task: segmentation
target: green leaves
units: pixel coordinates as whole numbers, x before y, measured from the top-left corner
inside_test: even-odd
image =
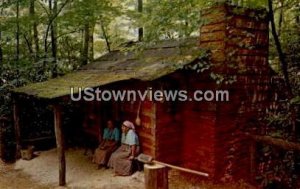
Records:
[[[191,36],[193,33],[197,33],[199,26],[201,5],[205,4],[201,1],[193,0],[176,0],[172,1],[164,0],[150,0],[145,3],[144,8],[144,13],[140,15],[131,15],[133,19],[137,20],[137,25],[145,27],[145,40],[148,41],[162,39],[176,38],[185,37]]]
[[[300,105],[300,96],[298,96],[294,97],[294,98],[290,100],[290,103],[293,105]]]

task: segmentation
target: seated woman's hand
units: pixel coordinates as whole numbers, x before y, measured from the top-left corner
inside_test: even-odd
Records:
[[[103,145],[101,146],[100,147],[101,151],[102,150],[106,149],[107,146]]]
[[[132,155],[127,158],[130,160],[134,160],[134,155],[133,157]]]
[[[101,144],[97,147],[100,149],[105,149],[106,147],[106,145],[105,144]]]

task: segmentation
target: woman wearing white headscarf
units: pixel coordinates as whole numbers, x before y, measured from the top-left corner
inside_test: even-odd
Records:
[[[138,153],[139,151],[139,143],[138,136],[136,135],[134,126],[132,122],[128,121],[124,121],[122,125],[122,141],[121,139],[122,144],[111,156],[109,161],[108,164],[109,167],[113,168],[116,175],[124,176],[131,175],[132,173],[132,161]]]

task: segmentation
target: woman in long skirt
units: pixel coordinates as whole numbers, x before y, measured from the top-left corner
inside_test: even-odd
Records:
[[[122,125],[122,144],[111,156],[108,165],[109,167],[113,168],[116,175],[124,176],[131,175],[132,173],[132,161],[139,152],[139,142],[138,137],[135,132],[133,123],[129,121],[124,121]]]
[[[112,121],[110,119],[107,123],[107,128],[104,129],[103,138],[103,140],[95,151],[94,156],[94,161],[97,165],[98,163],[98,168],[105,167],[107,167],[107,163],[111,154],[117,149],[117,146],[120,138],[120,134],[118,129],[114,127],[114,125]]]

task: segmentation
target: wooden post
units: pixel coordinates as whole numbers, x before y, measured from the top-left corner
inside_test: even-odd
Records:
[[[19,115],[20,117],[19,112],[19,108],[17,103],[16,100],[14,100],[13,105],[13,113],[14,125],[16,141],[16,153],[15,158],[18,159],[19,159],[21,155],[20,150],[21,152],[21,137],[20,124]]]
[[[168,171],[166,167],[158,164],[154,164],[150,165],[146,164],[144,165],[145,181],[145,189],[168,189]]]
[[[62,121],[61,108],[59,105],[55,105],[53,106],[54,110],[54,120],[55,132],[56,138],[57,150],[59,165],[59,186],[65,186],[66,182],[66,166],[65,157],[64,140],[62,130]]]
[[[0,117],[0,162],[3,157],[4,159],[4,152],[5,154],[4,149],[5,149],[4,144],[4,131],[5,123],[6,119]]]

